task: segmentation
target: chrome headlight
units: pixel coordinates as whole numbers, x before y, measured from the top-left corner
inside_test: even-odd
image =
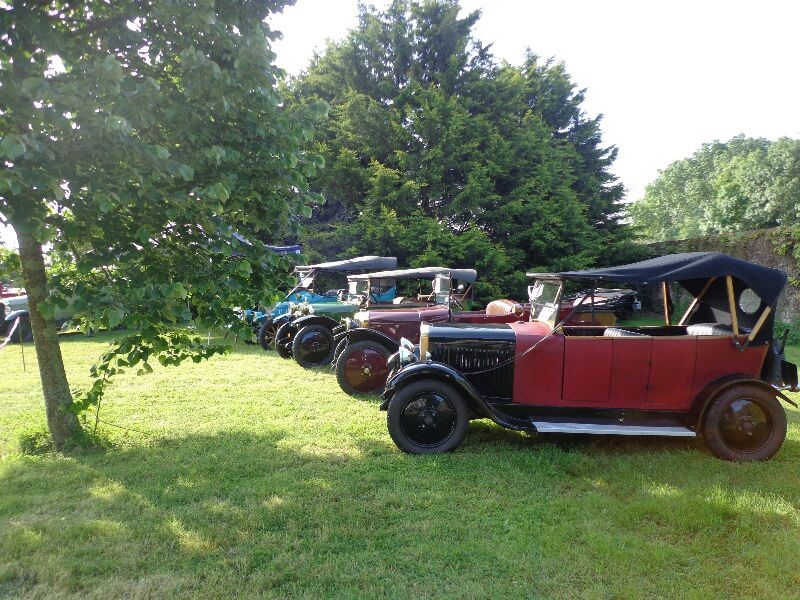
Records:
[[[417,357],[414,353],[413,350],[409,350],[401,345],[398,352],[399,361],[400,365],[406,365],[411,363],[417,361]]]
[[[398,352],[398,356],[400,365],[404,365],[418,361],[417,348],[405,337],[401,338]]]
[[[429,334],[430,326],[426,323],[422,323],[420,329],[420,342],[419,346],[420,352],[420,356],[423,360],[427,360],[429,356],[428,349],[429,351]]]
[[[366,328],[369,327],[369,311],[360,311],[354,314],[353,321],[356,327]]]

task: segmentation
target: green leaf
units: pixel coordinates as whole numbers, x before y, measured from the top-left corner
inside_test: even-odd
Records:
[[[188,295],[188,291],[182,282],[177,282],[172,285],[172,289],[170,295],[171,298],[186,299]]]
[[[237,262],[236,271],[240,276],[245,277],[250,277],[253,271],[251,265],[249,261],[245,259],[241,259]]]
[[[45,320],[49,320],[54,318],[55,312],[55,307],[52,302],[48,299],[38,304],[38,310],[41,315]]]
[[[97,204],[100,211],[105,214],[111,211],[114,206],[111,201],[110,197],[105,194],[95,194],[94,199]]]
[[[143,225],[138,228],[136,234],[136,238],[144,244],[148,243],[153,233],[153,229],[148,225]]]
[[[169,158],[170,154],[168,149],[160,145],[155,145],[153,148],[156,154],[157,158],[161,160],[165,160]]]
[[[24,154],[26,150],[26,146],[21,137],[15,134],[9,134],[4,136],[0,142],[0,154],[10,160],[13,160]]]
[[[191,181],[194,176],[194,172],[193,168],[188,165],[184,164],[180,164],[178,167],[178,172],[184,181]]]
[[[120,324],[123,320],[125,315],[124,311],[120,308],[113,308],[106,311],[106,314],[108,321],[109,328],[114,328]]]
[[[137,370],[137,375],[140,375],[139,376],[153,372],[153,369],[148,362],[144,362],[141,368]]]

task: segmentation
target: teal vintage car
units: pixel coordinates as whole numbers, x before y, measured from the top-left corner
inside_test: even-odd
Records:
[[[296,285],[288,292],[283,301],[278,302],[269,310],[243,310],[243,318],[251,324],[262,347],[266,350],[272,349],[277,329],[284,322],[280,318],[289,313],[297,304],[309,304],[314,305],[339,303],[347,293],[343,288],[333,287],[319,294],[315,289],[315,284],[320,276],[329,275],[329,283],[343,284],[345,275],[395,268],[398,260],[394,257],[368,256],[360,256],[355,258],[295,267]]]

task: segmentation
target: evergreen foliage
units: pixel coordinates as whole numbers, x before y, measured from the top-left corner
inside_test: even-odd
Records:
[[[623,190],[610,171],[617,149],[602,145],[599,117],[587,117],[582,108],[585,93],[572,82],[563,64],[541,60],[530,52],[521,67],[497,63],[488,48],[474,38],[472,31],[481,14],[477,11],[460,17],[456,0],[425,1],[395,0],[384,12],[362,6],[358,25],[344,41],[331,43],[290,86],[290,103],[297,106],[318,98],[330,103],[330,120],[315,138],[326,165],[311,182],[327,201],[315,210],[305,237],[306,246],[327,257],[364,253],[396,254],[403,265],[421,266],[434,263],[457,267],[477,267],[482,284],[478,288],[483,301],[501,294],[524,297],[524,270],[576,268],[628,258],[630,251],[619,218]]]

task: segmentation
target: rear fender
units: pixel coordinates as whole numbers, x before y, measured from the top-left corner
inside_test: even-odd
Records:
[[[399,342],[388,336],[378,331],[366,328],[351,329],[347,333],[348,344],[352,344],[357,342],[368,341],[378,343],[385,347],[390,354],[397,352],[399,348]]]
[[[745,374],[732,374],[719,379],[709,384],[698,394],[693,403],[687,418],[687,426],[699,430],[709,406],[720,394],[735,386],[744,385],[755,387],[771,393],[775,397],[780,399],[797,408],[797,404],[776,388],[762,381]]]
[[[402,368],[387,383],[382,397],[383,401],[379,408],[385,411],[394,395],[410,384],[422,380],[431,379],[444,382],[460,392],[470,408],[480,417],[487,417],[503,427],[518,430],[532,430],[533,428],[529,421],[513,417],[499,411],[486,402],[481,395],[467,379],[456,370],[442,363],[429,361],[413,363]]]

